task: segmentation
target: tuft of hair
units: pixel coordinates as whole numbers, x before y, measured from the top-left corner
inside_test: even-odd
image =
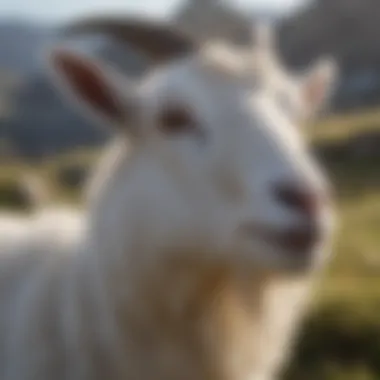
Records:
[[[246,73],[249,65],[249,51],[245,48],[229,45],[221,40],[213,40],[206,43],[201,52],[201,61],[205,67],[209,68],[214,71],[223,74],[231,76],[240,76]]]

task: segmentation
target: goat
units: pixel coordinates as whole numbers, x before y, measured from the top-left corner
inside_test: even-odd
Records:
[[[330,201],[328,181],[308,150],[302,135],[302,125],[313,119],[330,94],[336,73],[335,65],[329,60],[322,60],[303,74],[287,73],[277,56],[269,28],[263,29],[252,49],[242,49],[219,43],[204,45],[163,23],[134,19],[90,18],[67,25],[67,36],[99,32],[129,44],[147,56],[151,65],[145,76],[134,82],[103,63],[62,46],[51,49],[49,57],[50,67],[56,85],[73,105],[101,124],[111,126],[117,135],[106,150],[89,183],[86,208],[79,218],[31,220],[23,236],[4,245],[0,239],[1,262],[0,269],[0,378],[4,380],[85,380],[90,379],[131,380],[154,379],[161,380],[274,380],[290,353],[289,345],[306,310],[312,285],[328,261],[334,226],[334,212]]]

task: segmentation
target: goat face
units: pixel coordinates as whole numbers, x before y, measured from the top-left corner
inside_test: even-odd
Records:
[[[59,49],[52,54],[53,66],[78,101],[87,106],[93,113],[116,126],[123,137],[126,133],[133,142],[133,159],[122,159],[114,175],[118,180],[111,181],[113,190],[107,205],[108,215],[118,215],[117,226],[141,221],[144,239],[153,246],[180,247],[185,252],[200,252],[209,258],[253,266],[259,269],[285,272],[315,268],[322,261],[321,246],[325,244],[331,232],[332,213],[325,179],[311,155],[301,134],[301,125],[314,114],[328,93],[332,78],[332,66],[325,62],[319,63],[301,78],[291,76],[282,69],[267,43],[256,48],[254,52],[234,51],[231,47],[208,47],[187,57],[178,59],[155,70],[137,86],[130,83],[91,59]]]

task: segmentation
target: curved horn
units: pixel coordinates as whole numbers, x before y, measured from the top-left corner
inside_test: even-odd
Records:
[[[101,33],[109,36],[129,45],[144,54],[149,59],[155,63],[160,63],[178,58],[192,53],[197,49],[197,44],[191,38],[172,26],[164,22],[133,17],[106,17],[90,17],[82,19],[67,25],[62,30],[64,36],[72,36],[93,33]]]
[[[256,66],[257,67],[266,70],[270,67],[279,67],[281,61],[277,53],[276,42],[276,36],[274,27],[270,24],[263,21],[259,21],[253,25],[252,32],[253,38],[255,42],[253,48],[253,60]]]
[[[265,22],[258,22],[258,24],[254,26],[254,30],[253,31],[255,35],[256,45],[259,49],[266,51],[272,51],[274,49],[275,41],[275,34],[272,26],[269,24]]]

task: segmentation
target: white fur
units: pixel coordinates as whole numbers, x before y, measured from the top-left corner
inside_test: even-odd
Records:
[[[322,210],[320,218],[326,233],[308,262],[261,240],[259,236],[245,236],[239,229],[245,222],[259,222],[281,229],[299,223],[298,217],[274,199],[271,189],[273,181],[297,181],[317,191],[325,186],[324,178],[308,153],[299,131],[304,87],[280,70],[252,68],[254,60],[250,53],[244,57],[231,49],[219,48],[172,64],[153,72],[133,95],[139,101],[140,119],[138,137],[128,146],[126,139],[120,137],[111,145],[94,174],[89,190],[89,204],[86,213],[47,213],[28,221],[1,221],[0,249],[2,256],[0,271],[0,378],[4,380],[50,379],[75,380],[97,379],[218,380],[273,380],[289,352],[289,345],[307,303],[310,284],[327,256],[331,222],[330,209]],[[204,140],[190,134],[171,137],[160,134],[155,125],[155,113],[171,99],[189,106],[203,131]],[[118,96],[121,91],[110,85]]]

